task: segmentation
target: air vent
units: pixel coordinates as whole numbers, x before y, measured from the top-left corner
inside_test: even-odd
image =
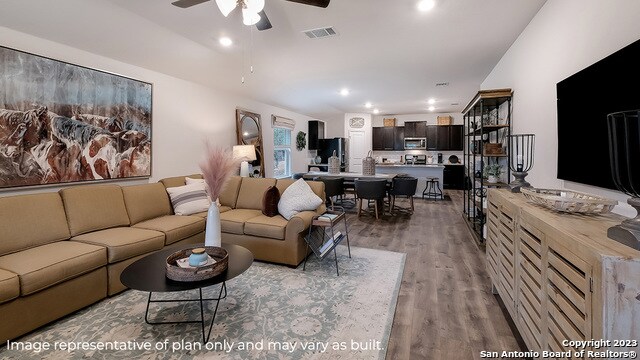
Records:
[[[436,87],[445,87],[449,85],[449,82],[443,82],[439,83],[436,83]]]
[[[332,27],[328,27],[324,28],[312,29],[303,31],[303,32],[307,37],[312,39],[329,37],[338,35],[334,28]]]
[[[451,103],[451,106],[456,106],[460,104],[456,102],[455,103]]]

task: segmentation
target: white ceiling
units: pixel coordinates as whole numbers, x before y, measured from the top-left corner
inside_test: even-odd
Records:
[[[236,10],[229,18],[222,17],[213,0],[184,10],[171,5],[169,0],[3,0],[0,22],[3,26],[163,73],[253,98],[260,101],[320,118],[341,115],[347,112],[365,112],[364,103],[370,100],[383,114],[426,113],[428,97],[437,99],[435,112],[459,112],[473,96],[486,76],[541,7],[546,0],[438,0],[433,11],[422,13],[416,10],[416,0],[332,0],[328,8],[323,9],[280,0],[267,0],[265,9],[274,28],[260,32],[242,25]],[[340,36],[324,39],[308,39],[301,31],[333,25]],[[218,43],[218,37],[225,35],[235,40],[231,48],[223,48]],[[351,90],[349,97],[342,97],[338,92],[344,86]],[[447,88],[434,87],[437,82],[450,82]],[[244,71],[246,82],[240,83]],[[255,71],[249,74],[251,62]]]

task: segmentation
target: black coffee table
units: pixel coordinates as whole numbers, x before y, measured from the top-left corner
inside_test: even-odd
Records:
[[[125,268],[120,277],[121,283],[132,289],[149,292],[145,315],[145,322],[151,325],[162,324],[173,324],[200,323],[202,328],[203,344],[208,342],[213,324],[217,313],[219,301],[227,297],[226,282],[240,275],[250,267],[254,258],[252,253],[244,247],[228,244],[222,244],[222,248],[226,250],[229,256],[228,269],[223,273],[211,279],[195,282],[184,282],[174,281],[166,278],[165,259],[173,253],[182,249],[197,247],[198,245],[190,244],[170,247],[144,257],[136,261]],[[165,322],[155,322],[149,320],[149,304],[155,302],[162,303],[169,302],[189,302],[197,300],[200,304],[201,320]],[[185,291],[199,289],[199,299],[171,300],[151,300],[152,292],[172,292]],[[211,322],[208,333],[205,333],[204,309],[203,305],[204,301],[216,301],[216,305]],[[203,298],[202,288],[222,284],[218,298]]]

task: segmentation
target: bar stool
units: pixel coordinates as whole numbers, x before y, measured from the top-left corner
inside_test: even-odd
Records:
[[[444,200],[442,190],[441,190],[438,177],[427,177],[426,185],[422,195],[423,200],[427,196],[427,200],[433,197],[434,200],[437,200],[439,196],[441,200]]]

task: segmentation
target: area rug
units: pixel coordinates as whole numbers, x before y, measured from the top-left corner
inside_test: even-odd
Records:
[[[346,245],[337,246],[340,276],[336,276],[334,259],[332,255],[321,261],[311,255],[304,272],[301,266],[296,269],[278,265],[256,262],[243,274],[227,283],[228,297],[221,302],[208,346],[201,344],[201,329],[199,324],[160,325],[148,325],[143,321],[148,293],[130,290],[103,301],[56,322],[0,348],[0,358],[25,359],[39,358],[46,359],[215,359],[384,359],[386,353],[405,261],[406,254],[371,249],[351,247],[352,259],[348,258]],[[174,321],[199,319],[199,307],[193,303],[151,305],[151,318],[157,320]],[[219,287],[206,288],[205,296],[214,297],[218,295]],[[182,292],[179,297],[197,298],[197,292]],[[204,318],[209,319],[216,302],[211,302]],[[171,298],[177,295],[156,297]]]

